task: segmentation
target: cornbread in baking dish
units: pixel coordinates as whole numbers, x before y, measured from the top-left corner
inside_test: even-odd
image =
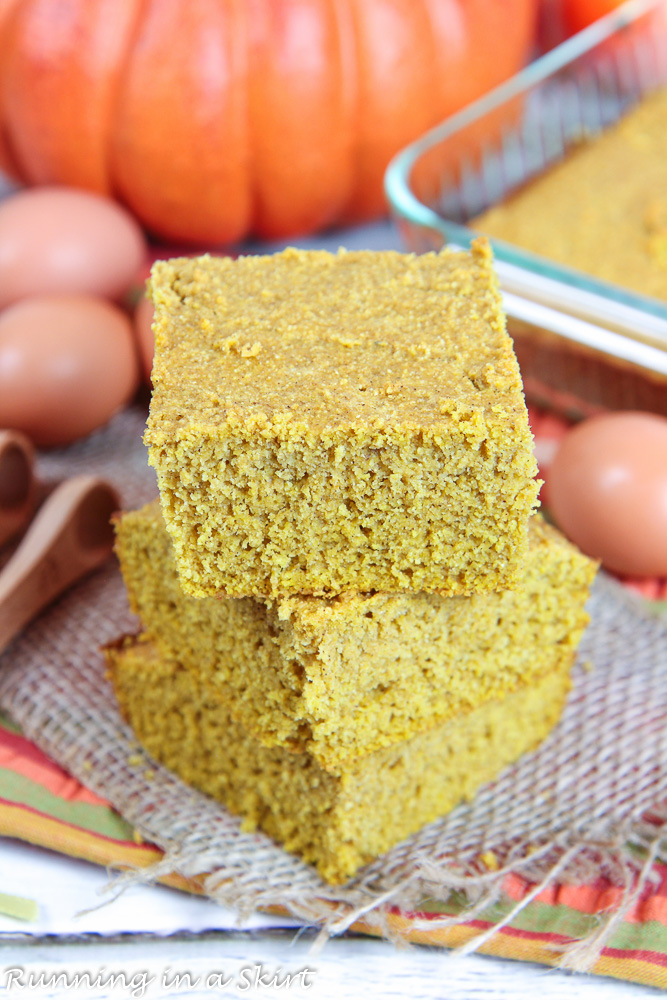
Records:
[[[667,301],[667,87],[647,97],[612,128],[576,147],[565,160],[471,223],[475,229],[577,269],[648,296]]]
[[[446,813],[545,737],[559,717],[569,686],[569,673],[565,663],[532,684],[523,684],[501,701],[492,701],[402,742],[325,771],[309,753],[292,753],[280,747],[266,748],[233,717],[226,702],[176,660],[163,657],[151,642],[130,639],[107,649],[109,673],[122,713],[148,752],[190,784],[225,803],[230,810],[244,817],[247,830],[258,827],[317,868],[323,879],[336,884],[427,823]]]
[[[132,606],[162,657],[174,658],[229,706],[229,712],[262,743],[308,753],[323,768],[397,742],[508,692],[548,672],[568,668],[588,618],[584,606],[596,566],[537,516],[531,519],[528,554],[519,585],[512,591],[449,598],[427,593],[350,593],[334,598],[193,598],[182,593],[171,546],[157,502],[118,519],[116,548]]]
[[[333,595],[348,591],[425,591],[460,595],[515,586],[526,552],[528,518],[537,501],[536,468],[519,370],[505,323],[488,244],[480,240],[469,253],[444,252],[419,256],[388,252],[289,251],[265,257],[175,259],[154,265],[150,285],[155,308],[154,390],[146,435],[183,589],[193,596],[284,597],[296,594]]]

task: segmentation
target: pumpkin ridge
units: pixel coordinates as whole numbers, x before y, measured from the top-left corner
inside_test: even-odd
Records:
[[[106,159],[109,125],[108,108],[109,84],[116,70],[118,49],[123,47],[126,26],[136,0],[62,0],[57,4],[50,0],[25,0],[20,5],[20,15],[15,24],[5,82],[5,102],[15,150],[22,174],[34,183],[77,186],[107,196],[110,190]]]
[[[0,0],[0,169],[13,179],[19,179],[22,172],[17,153],[13,146],[12,137],[8,125],[4,100],[4,76],[6,72],[7,59],[5,53],[9,50],[8,39],[11,35],[11,31],[18,16],[19,6],[18,0]]]
[[[391,157],[404,145],[426,129],[432,123],[437,110],[434,106],[435,95],[429,92],[423,65],[424,37],[427,33],[428,20],[423,0],[358,0],[352,7],[355,21],[360,67],[360,103],[364,110],[359,135],[359,167],[355,189],[342,214],[343,222],[363,221],[386,212],[383,184],[384,171]]]
[[[190,0],[158,0],[148,3],[120,95],[114,151],[114,171],[121,196],[148,229],[169,240],[214,244],[232,243],[246,235],[250,219],[247,159],[247,114],[245,108],[247,61],[242,52],[242,0]]]
[[[263,29],[254,34],[251,57],[254,61],[249,78],[249,100],[253,122],[257,202],[254,229],[263,236],[278,237],[290,232],[310,232],[332,222],[344,200],[352,174],[351,138],[347,114],[347,99],[344,74],[342,25],[335,0],[273,0],[257,20]]]
[[[338,224],[344,219],[347,207],[353,197],[359,172],[360,156],[360,126],[362,113],[361,102],[360,75],[359,68],[360,64],[359,41],[356,31],[355,20],[352,7],[356,0],[334,0],[341,36],[341,52],[343,76],[345,91],[344,96],[350,127],[350,154],[352,167],[348,189],[334,221]]]
[[[112,87],[108,105],[109,110],[106,155],[106,167],[109,180],[109,187],[112,194],[120,203],[125,203],[116,181],[114,166],[114,156],[115,126],[123,81],[140,31],[141,22],[150,0],[134,0],[135,5],[134,14],[131,27],[128,32],[127,41],[119,61],[115,75],[115,81]]]

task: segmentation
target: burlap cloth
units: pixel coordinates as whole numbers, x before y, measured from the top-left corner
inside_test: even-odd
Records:
[[[563,949],[562,965],[590,968],[607,939],[654,874],[654,863],[665,858],[667,815],[667,626],[610,579],[598,578],[591,603],[592,620],[581,649],[573,691],[561,723],[544,744],[479,792],[475,800],[427,827],[362,871],[352,882],[341,888],[327,887],[311,868],[279,848],[264,835],[241,833],[239,821],[219,805],[191,789],[146,757],[119,717],[99,650],[101,644],[138,626],[129,612],[118,568],[112,563],[76,587],[13,642],[0,663],[0,704],[34,742],[84,784],[108,800],[145,837],[167,852],[158,866],[123,878],[146,879],[177,871],[187,877],[204,876],[205,890],[214,898],[242,910],[280,906],[326,933],[339,933],[361,916],[383,929],[390,905],[414,911],[422,898],[445,901],[454,889],[469,902],[460,916],[429,919],[429,926],[470,918],[501,897],[506,873],[521,873],[534,887],[506,918],[465,947],[477,947],[551,881],[589,881],[602,874],[623,888],[617,908],[604,914],[589,937]],[[136,507],[156,495],[156,485],[141,439],[146,413],[140,406],[124,412],[105,430],[70,448],[40,456],[39,475],[48,480],[87,471],[103,474],[119,488],[125,508]]]

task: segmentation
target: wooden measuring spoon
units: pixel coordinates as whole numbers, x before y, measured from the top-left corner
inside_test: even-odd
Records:
[[[0,653],[32,618],[71,584],[106,560],[113,548],[113,529],[110,516],[119,509],[119,499],[115,490],[104,480],[94,476],[79,476],[62,482],[45,501],[17,550],[0,574]]]
[[[34,463],[34,452],[30,441],[22,434],[9,430],[0,430],[0,547],[23,529],[32,514],[35,494]]]

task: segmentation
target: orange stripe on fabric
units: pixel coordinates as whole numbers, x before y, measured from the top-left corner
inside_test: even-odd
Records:
[[[596,965],[594,971],[598,974],[617,978],[663,989],[667,989],[667,969],[658,965],[631,957],[616,958],[604,954]]]
[[[536,901],[551,905],[563,905],[589,915],[608,911],[614,908],[622,900],[623,890],[606,882],[599,880],[591,885],[560,885],[550,886],[536,897]],[[667,865],[656,865],[654,870],[660,879],[658,884],[648,885],[635,905],[625,916],[625,922],[639,924],[654,920],[667,926]],[[513,901],[519,901],[530,887],[520,876],[508,876],[502,886]]]

